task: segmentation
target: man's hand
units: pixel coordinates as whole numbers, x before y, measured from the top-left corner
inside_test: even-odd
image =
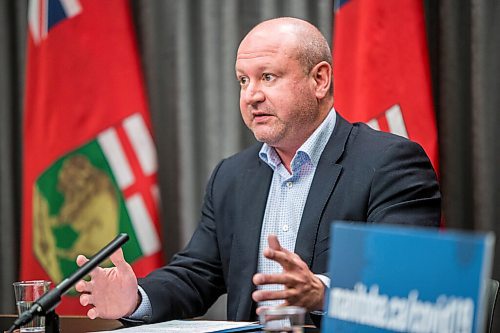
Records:
[[[273,235],[269,235],[268,239],[269,247],[263,251],[264,256],[269,259],[277,262],[282,266],[283,270],[281,274],[264,274],[258,273],[254,275],[253,282],[255,285],[276,284],[280,284],[284,285],[284,290],[277,291],[257,290],[253,292],[252,297],[254,301],[258,302],[270,300],[284,300],[284,305],[294,305],[303,307],[310,311],[321,310],[323,306],[325,287],[321,280],[312,273],[305,262],[296,254],[280,246],[277,236]],[[259,307],[257,310],[257,315],[263,310]]]
[[[116,319],[127,316],[133,313],[137,307],[139,298],[137,278],[131,266],[125,261],[122,250],[120,249],[110,256],[110,258],[115,267],[109,268],[96,268],[90,274],[91,280],[88,282],[82,280],[77,283],[75,287],[78,292],[82,293],[80,296],[80,303],[84,306],[90,305],[93,306],[86,314],[90,319],[94,319],[98,317],[106,319]],[[84,255],[78,255],[76,262],[79,267],[85,264],[88,260]]]

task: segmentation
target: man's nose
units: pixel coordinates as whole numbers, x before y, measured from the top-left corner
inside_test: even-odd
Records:
[[[245,103],[248,104],[250,105],[255,103],[262,102],[265,98],[265,96],[259,85],[251,84],[244,90],[243,95]]]

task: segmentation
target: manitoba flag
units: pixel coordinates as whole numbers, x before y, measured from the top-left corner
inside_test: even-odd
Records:
[[[131,238],[123,247],[125,257],[132,265],[137,275],[142,276],[163,263],[159,233],[159,196],[157,182],[157,159],[130,13],[127,0],[32,0],[29,4],[29,28],[24,123],[23,218],[21,264],[21,279],[49,279],[55,285],[77,269],[75,259],[78,254],[92,256],[119,233],[126,232]],[[62,314],[77,314],[87,312],[80,306],[75,293],[70,292],[57,311]]]
[[[351,121],[365,122],[373,128],[394,133],[420,143],[432,162],[434,168],[438,173],[438,153],[436,123],[432,99],[428,53],[422,0],[335,0],[333,51],[335,86],[335,105],[337,110]]]

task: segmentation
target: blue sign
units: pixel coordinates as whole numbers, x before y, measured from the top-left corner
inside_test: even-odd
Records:
[[[371,332],[424,332],[455,333],[482,332],[485,324],[485,300],[488,282],[490,277],[495,238],[493,233],[473,233],[425,228],[376,224],[336,222],[332,224],[329,269],[331,284],[326,297],[327,312],[322,322],[322,332],[354,332],[358,333]]]

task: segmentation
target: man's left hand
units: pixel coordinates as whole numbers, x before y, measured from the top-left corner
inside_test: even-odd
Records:
[[[284,285],[284,290],[273,291],[265,290],[257,290],[253,292],[252,297],[255,302],[260,302],[270,300],[284,300],[284,305],[292,305],[304,307],[309,311],[322,310],[325,290],[325,286],[321,280],[311,272],[307,264],[296,254],[280,246],[277,236],[269,234],[268,239],[269,247],[263,251],[264,256],[269,259],[277,262],[282,266],[283,270],[281,274],[266,274],[258,273],[253,276],[253,282],[256,286],[270,284],[280,284]],[[257,314],[261,313],[262,309],[260,306],[257,310]]]

